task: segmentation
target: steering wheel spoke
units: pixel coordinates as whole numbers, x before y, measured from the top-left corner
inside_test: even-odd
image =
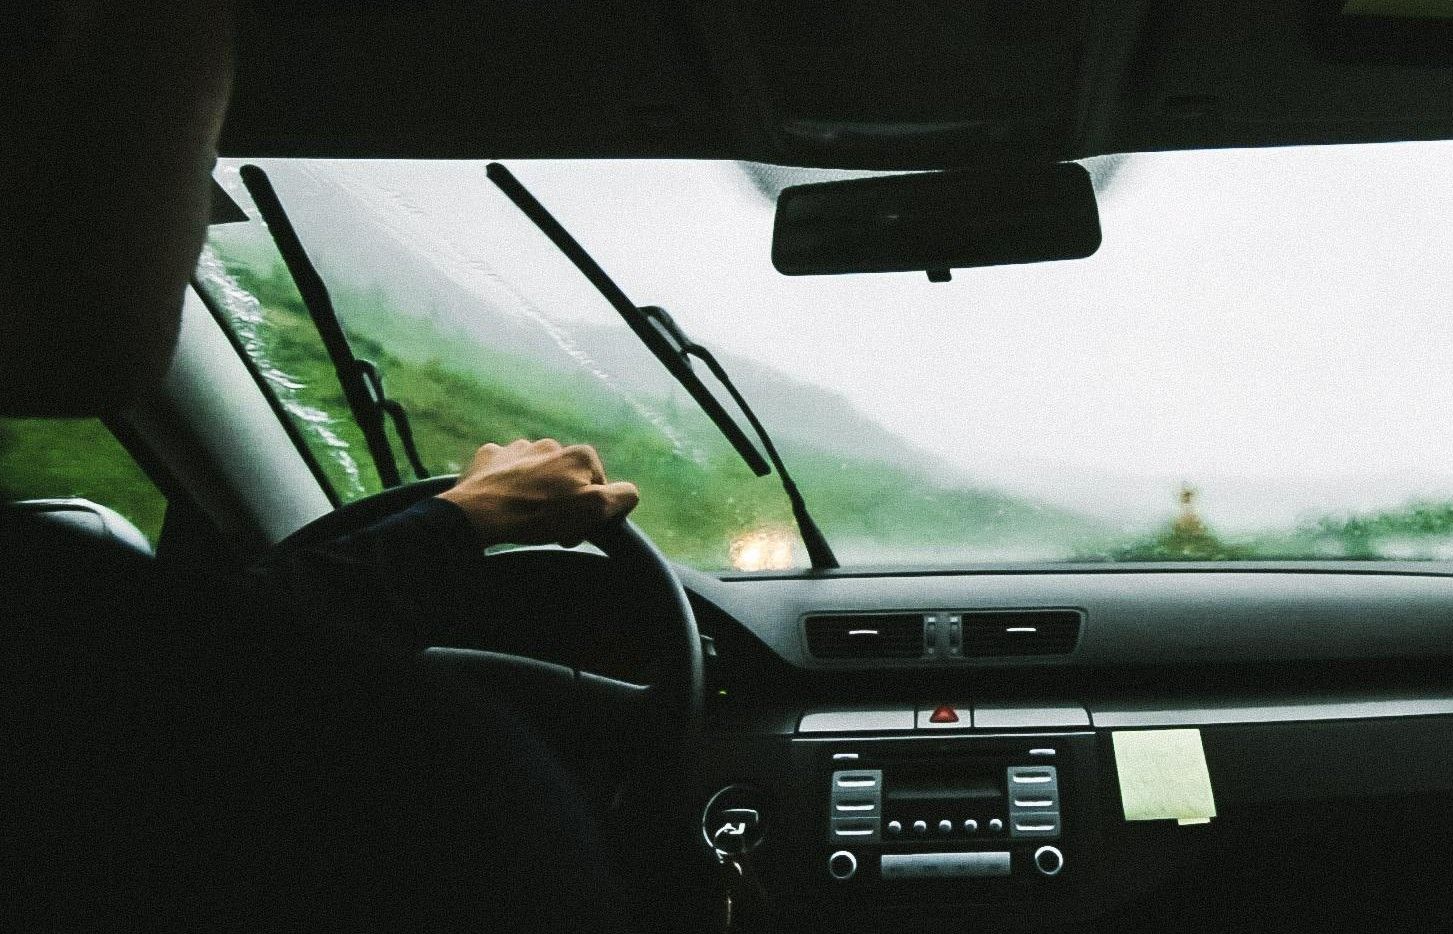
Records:
[[[662,694],[654,685],[634,683],[579,669],[576,673],[576,696],[581,706],[587,708],[598,707],[611,710],[618,718],[638,723],[651,715]]]
[[[544,706],[537,701],[555,696],[562,710],[577,706],[566,701],[577,695],[587,709],[618,712],[639,730],[679,752],[693,746],[701,725],[704,685],[701,640],[690,604],[670,563],[635,525],[624,519],[601,527],[588,538],[628,578],[646,610],[638,615],[639,625],[624,635],[639,642],[644,656],[653,658],[659,680],[653,685],[641,685],[520,655],[438,647],[420,653],[427,671],[446,675],[498,696],[530,697],[536,709]],[[443,475],[389,489],[351,503],[304,526],[279,545],[283,550],[344,536],[451,487],[457,478]]]
[[[579,742],[595,743],[608,742],[623,749],[639,745],[641,738],[651,736],[663,694],[653,685],[641,684],[519,655],[461,648],[431,647],[419,653],[418,662],[425,674],[455,689],[482,694],[495,702],[509,706],[521,716],[559,738],[571,735]]]

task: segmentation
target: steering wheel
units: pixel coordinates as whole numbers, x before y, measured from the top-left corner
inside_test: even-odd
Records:
[[[637,615],[624,632],[639,642],[639,656],[653,661],[654,683],[643,684],[521,655],[444,646],[425,648],[417,658],[421,675],[451,689],[476,692],[490,703],[508,703],[549,733],[554,725],[562,732],[588,730],[590,745],[630,759],[620,766],[645,787],[636,791],[662,845],[688,838],[695,830],[686,797],[667,783],[693,760],[701,730],[704,688],[702,644],[694,615],[676,572],[655,545],[632,523],[622,519],[599,528],[587,540],[606,555],[612,568],[629,579]],[[287,549],[319,543],[352,533],[453,486],[455,476],[442,476],[398,486],[353,502],[300,528],[277,547]],[[508,555],[512,561],[529,560],[530,551],[481,556],[481,574],[490,574],[490,561]],[[642,829],[639,813],[630,817],[637,832]]]

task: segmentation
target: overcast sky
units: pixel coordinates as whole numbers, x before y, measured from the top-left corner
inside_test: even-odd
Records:
[[[1126,519],[1165,514],[1181,479],[1201,487],[1207,517],[1237,527],[1284,524],[1304,514],[1393,505],[1417,496],[1453,494],[1453,144],[1427,144],[1138,155],[1125,160],[1100,200],[1104,245],[1090,260],[955,272],[952,284],[931,284],[920,274],[787,278],[769,264],[772,204],[735,164],[676,162],[514,162],[510,166],[638,301],[666,305],[692,336],[839,391],[900,436],[995,484]],[[610,311],[488,183],[479,163],[343,163],[318,168],[346,184],[377,222],[432,248],[459,278],[504,276],[560,321],[614,321]]]

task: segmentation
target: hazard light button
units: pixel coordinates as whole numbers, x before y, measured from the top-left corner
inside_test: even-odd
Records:
[[[945,704],[939,704],[918,706],[916,716],[916,728],[921,729],[966,729],[972,727],[972,708],[968,705]]]

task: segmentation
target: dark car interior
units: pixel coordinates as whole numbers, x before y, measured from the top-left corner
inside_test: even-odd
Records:
[[[1446,562],[1262,561],[930,567],[816,566],[782,571],[712,573],[671,561],[638,529],[604,530],[590,549],[493,553],[458,598],[480,608],[466,632],[420,657],[420,677],[523,708],[611,815],[612,841],[669,895],[673,931],[1432,931],[1453,928],[1447,849],[1453,822],[1453,576]],[[1062,163],[1105,154],[1453,139],[1453,5],[1411,0],[902,2],[696,2],[258,3],[238,9],[236,81],[220,147],[223,157],[440,160],[567,158],[733,159],[796,167],[906,173],[974,170],[994,192]],[[24,545],[124,577],[130,561],[238,570],[262,555],[345,534],[448,487],[449,478],[411,481],[321,515],[281,494],[250,493],[199,424],[222,417],[229,389],[206,385],[207,355],[197,350],[173,380],[174,398],[108,424],[168,500],[157,554],[121,515],[78,499],[26,502],[58,537]],[[943,254],[908,237],[808,245],[780,271],[816,275],[904,269],[926,272],[1088,255],[1101,243],[1086,182],[1070,171],[1062,199],[1040,211],[1064,229]],[[906,214],[938,203],[902,188]],[[250,446],[293,445],[279,427]],[[173,399],[189,393],[206,404],[179,412]],[[843,188],[844,203],[878,196]]]

